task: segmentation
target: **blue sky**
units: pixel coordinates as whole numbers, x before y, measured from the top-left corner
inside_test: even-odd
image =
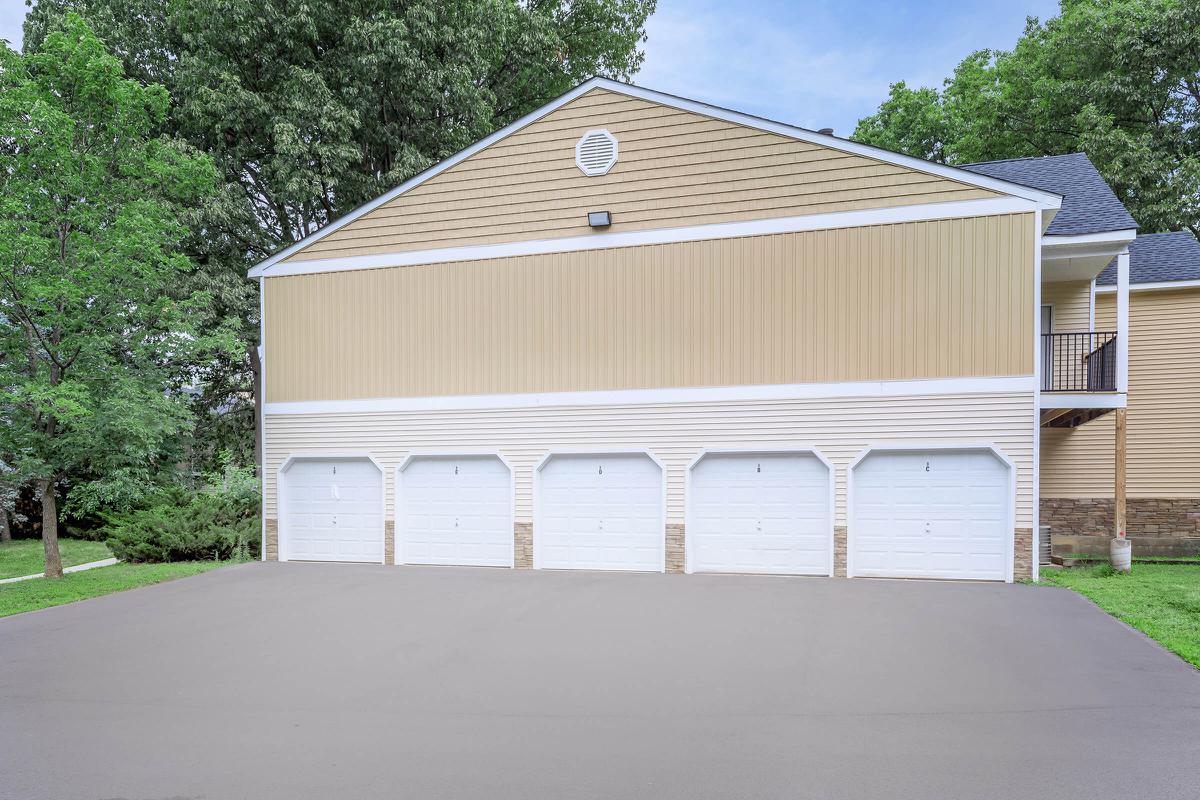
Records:
[[[1008,49],[1017,40],[1028,14],[1044,19],[1057,13],[1058,0],[808,0],[799,3],[782,0],[659,0],[658,10],[649,23],[645,65],[634,81],[644,86],[810,128],[833,127],[838,135],[849,135],[858,119],[874,111],[894,81],[905,80],[911,85],[937,85],[967,53],[980,48]],[[22,0],[0,0],[0,37],[18,44],[25,8]]]
[[[635,82],[656,89],[809,128],[833,127],[839,136],[850,135],[858,119],[875,111],[893,82],[938,86],[964,56],[978,48],[1010,49],[1022,33],[1027,15],[1045,19],[1058,13],[1058,0],[808,0],[804,2],[768,1],[662,0],[648,25],[647,59]]]

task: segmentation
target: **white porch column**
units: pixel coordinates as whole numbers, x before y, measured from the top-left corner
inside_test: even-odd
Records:
[[[1129,333],[1129,253],[1126,248],[1117,257],[1118,276],[1117,295],[1117,316],[1116,320],[1117,340],[1117,375],[1116,390],[1123,393],[1128,391],[1128,355]]]

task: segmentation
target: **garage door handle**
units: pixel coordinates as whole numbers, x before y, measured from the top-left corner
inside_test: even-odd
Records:
[[[340,495],[338,487],[335,485],[331,487],[331,493],[332,499],[336,500],[340,500]]]

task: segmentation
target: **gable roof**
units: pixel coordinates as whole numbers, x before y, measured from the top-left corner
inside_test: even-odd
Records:
[[[1047,230],[1046,235],[1078,235],[1123,230],[1137,229],[1137,224],[1084,153],[1075,153],[1066,155],[1024,158],[967,164],[962,169],[1054,192],[1063,196],[1062,206]]]
[[[1030,201],[1045,208],[1058,209],[1063,199],[1057,191],[1025,185],[1005,179],[900,154],[852,141],[604,78],[594,77],[527,115],[450,157],[430,167],[399,186],[364,204],[299,241],[277,252],[251,269],[248,274],[251,278],[263,276],[270,267],[456,165],[485,148],[513,134],[593,89],[598,88],[727,121],[762,131],[776,134],[956,181],[966,185],[993,191]]]
[[[1128,247],[1130,255],[1130,283],[1134,284],[1200,280],[1200,242],[1188,231],[1140,235]],[[1117,269],[1115,258],[1101,273],[1096,280],[1098,286],[1117,285]]]

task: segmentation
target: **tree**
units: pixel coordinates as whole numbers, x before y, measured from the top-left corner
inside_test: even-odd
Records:
[[[222,192],[197,214],[202,234],[187,245],[200,268],[194,279],[215,298],[211,324],[235,324],[244,344],[238,360],[212,354],[202,362],[200,416],[203,429],[235,436],[241,428],[220,423],[212,408],[247,410],[241,399],[256,389],[257,291],[244,277],[247,267],[537,107],[594,73],[626,79],[641,66],[645,24],[656,0],[342,0],[335,2],[264,0],[38,0],[25,25],[26,49],[39,51],[46,29],[69,8],[84,14],[125,62],[129,75],[166,84],[174,100],[170,129],[213,157],[223,178]]]
[[[193,323],[204,316],[206,295],[169,292],[190,267],[179,246],[186,235],[186,209],[203,201],[217,183],[212,161],[176,139],[159,136],[169,105],[165,88],[124,78],[121,65],[78,15],[69,14],[47,35],[37,53],[24,56],[0,46],[0,386],[5,387],[0,404],[0,459],[10,468],[4,481],[32,482],[40,496],[47,576],[62,575],[57,540],[57,486],[66,490],[67,505],[79,513],[138,500],[175,461],[178,435],[188,423],[185,408],[169,388],[189,363],[194,345],[212,346]]]
[[[1188,229],[1200,236],[1200,3],[1177,0],[1062,0],[1060,15],[1043,23],[1029,18],[1023,35],[1011,52],[979,51],[968,56],[939,90],[895,84],[875,115],[860,120],[853,139],[952,164],[994,159],[1086,152],[1146,232]]]

